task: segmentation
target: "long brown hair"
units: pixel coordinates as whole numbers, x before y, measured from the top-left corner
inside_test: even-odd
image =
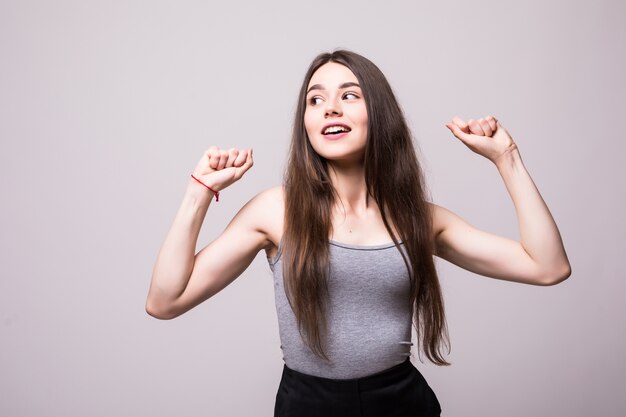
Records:
[[[359,82],[365,99],[368,117],[368,137],[364,156],[365,176],[368,195],[375,200],[380,210],[384,224],[397,248],[402,241],[406,250],[406,255],[401,250],[410,278],[410,301],[416,330],[426,357],[435,364],[448,365],[442,354],[442,348],[449,345],[441,291],[433,259],[432,218],[427,201],[423,174],[415,153],[412,137],[401,109],[385,76],[371,61],[355,53],[343,50],[318,55],[310,65],[300,89],[288,162],[284,180],[286,197],[285,228],[283,239],[283,257],[285,290],[295,314],[300,332],[308,346],[320,357],[327,359],[324,348],[327,325],[326,320],[328,293],[327,283],[329,267],[329,239],[332,229],[331,214],[336,198],[336,192],[328,174],[326,161],[314,151],[309,141],[304,124],[308,83],[317,69],[329,62],[339,63],[352,71]]]

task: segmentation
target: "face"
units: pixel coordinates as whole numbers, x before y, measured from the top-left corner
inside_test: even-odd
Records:
[[[341,162],[362,162],[367,140],[367,128],[368,120],[365,100],[357,79],[350,69],[338,63],[330,62],[320,67],[313,75],[307,88],[306,103],[304,122],[310,143],[316,152],[321,156],[330,161]]]

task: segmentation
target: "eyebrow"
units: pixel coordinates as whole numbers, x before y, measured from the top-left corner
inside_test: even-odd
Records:
[[[361,88],[359,84],[354,82],[345,82],[339,86],[339,89],[344,89],[350,87],[357,87]],[[307,91],[307,95],[310,91],[315,90],[324,90],[324,89],[323,85],[319,84],[314,84],[316,85],[312,85]]]

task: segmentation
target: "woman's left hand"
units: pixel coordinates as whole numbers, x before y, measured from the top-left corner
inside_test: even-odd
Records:
[[[467,123],[455,115],[452,121],[446,124],[455,136],[474,152],[483,156],[495,163],[503,155],[518,148],[510,135],[493,116],[489,116],[476,120],[470,119]]]

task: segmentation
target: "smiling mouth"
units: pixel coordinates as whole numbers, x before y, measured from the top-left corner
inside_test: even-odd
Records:
[[[348,127],[343,125],[333,125],[325,128],[322,132],[325,135],[338,135],[338,134],[350,132],[352,130]]]

